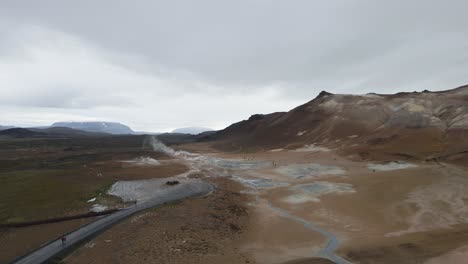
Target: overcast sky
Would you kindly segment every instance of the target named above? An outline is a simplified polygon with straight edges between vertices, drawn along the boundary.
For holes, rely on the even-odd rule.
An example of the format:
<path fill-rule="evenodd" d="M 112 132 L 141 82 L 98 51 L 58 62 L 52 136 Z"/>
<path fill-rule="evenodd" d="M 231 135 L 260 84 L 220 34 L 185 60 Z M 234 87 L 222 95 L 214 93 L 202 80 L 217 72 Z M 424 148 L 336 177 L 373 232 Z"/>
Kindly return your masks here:
<path fill-rule="evenodd" d="M 286 1 L 278 0 L 147 1 L 88 0 L 84 1 L 45 0 L 37 1 L 0 0 L 0 125 L 47 125 L 56 121 L 77 121 L 98 120 L 123 122 L 136 130 L 151 131 L 166 131 L 185 126 L 203 126 L 219 129 L 257 113 L 285 111 L 312 99 L 322 90 L 337 93 L 392 93 L 401 91 L 442 90 L 468 84 L 468 1 L 396 0 L 389 1 L 363 0 Z"/>

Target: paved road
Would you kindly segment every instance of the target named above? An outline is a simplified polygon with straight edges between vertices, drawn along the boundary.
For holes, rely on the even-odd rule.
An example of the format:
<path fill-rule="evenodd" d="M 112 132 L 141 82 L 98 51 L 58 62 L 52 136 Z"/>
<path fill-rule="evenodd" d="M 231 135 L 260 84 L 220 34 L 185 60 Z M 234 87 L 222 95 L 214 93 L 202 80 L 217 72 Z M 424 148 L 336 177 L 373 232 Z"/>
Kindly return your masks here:
<path fill-rule="evenodd" d="M 102 218 L 101 218 L 66 235 L 66 242 L 63 246 L 60 239 L 52 241 L 42 246 L 38 249 L 14 261 L 13 263 L 22 264 L 42 263 L 50 259 L 64 250 L 80 242 L 122 220 L 140 211 L 150 208 L 159 206 L 165 203 L 174 201 L 190 197 L 207 195 L 213 190 L 213 186 L 205 182 L 200 181 L 198 184 L 184 184 L 182 183 L 173 187 L 173 191 L 165 195 L 161 195 L 150 199 L 144 202 L 127 208 Z"/>

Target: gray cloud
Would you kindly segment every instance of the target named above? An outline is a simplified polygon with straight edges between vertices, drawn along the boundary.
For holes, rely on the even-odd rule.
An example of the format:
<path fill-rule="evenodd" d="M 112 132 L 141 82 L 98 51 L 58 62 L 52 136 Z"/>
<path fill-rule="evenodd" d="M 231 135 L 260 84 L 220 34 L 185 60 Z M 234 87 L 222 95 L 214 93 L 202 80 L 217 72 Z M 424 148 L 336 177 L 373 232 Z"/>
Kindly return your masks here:
<path fill-rule="evenodd" d="M 468 35 L 465 14 L 468 4 L 462 0 L 446 1 L 382 1 L 360 0 L 310 1 L 306 0 L 288 1 L 257 0 L 249 1 L 90 1 L 21 1 L 5 0 L 0 3 L 0 73 L 8 76 L 0 79 L 0 103 L 9 105 L 10 112 L 22 107 L 60 108 L 71 117 L 93 118 L 97 116 L 124 122 L 132 122 L 143 129 L 170 129 L 177 126 L 196 125 L 221 127 L 254 113 L 284 110 L 312 98 L 321 90 L 348 93 L 380 92 L 384 93 L 430 89 L 445 89 L 468 83 Z M 153 119 L 144 111 L 167 113 Z M 245 101 L 254 102 L 250 107 L 241 107 Z M 216 109 L 205 106 L 208 104 L 220 106 Z"/>

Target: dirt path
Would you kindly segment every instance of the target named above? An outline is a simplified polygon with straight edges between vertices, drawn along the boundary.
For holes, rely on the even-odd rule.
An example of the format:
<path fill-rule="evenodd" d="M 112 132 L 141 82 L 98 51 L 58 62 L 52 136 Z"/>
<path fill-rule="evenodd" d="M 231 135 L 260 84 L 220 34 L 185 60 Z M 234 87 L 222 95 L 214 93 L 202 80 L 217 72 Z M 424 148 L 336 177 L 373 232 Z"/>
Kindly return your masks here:
<path fill-rule="evenodd" d="M 309 221 L 307 221 L 299 217 L 295 216 L 291 214 L 287 211 L 278 207 L 274 206 L 267 202 L 268 207 L 278 213 L 278 214 L 291 220 L 297 222 L 301 224 L 305 227 L 311 230 L 319 233 L 325 237 L 328 241 L 325 247 L 320 251 L 320 256 L 331 260 L 337 264 L 351 264 L 349 262 L 339 256 L 335 254 L 335 251 L 338 247 L 340 242 L 338 238 L 333 234 L 327 230 L 320 227 Z"/>

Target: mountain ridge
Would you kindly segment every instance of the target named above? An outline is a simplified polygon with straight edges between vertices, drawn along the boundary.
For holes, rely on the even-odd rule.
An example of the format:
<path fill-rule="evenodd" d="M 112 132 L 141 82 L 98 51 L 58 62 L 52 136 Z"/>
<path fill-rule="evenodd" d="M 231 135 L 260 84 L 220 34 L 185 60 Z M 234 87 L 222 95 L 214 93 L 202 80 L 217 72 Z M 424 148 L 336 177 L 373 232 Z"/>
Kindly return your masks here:
<path fill-rule="evenodd" d="M 136 134 L 129 126 L 116 122 L 91 121 L 87 122 L 77 122 L 71 121 L 73 122 L 56 122 L 51 125 L 51 127 L 66 127 L 79 130 L 90 132 L 106 133 L 113 134 Z"/>
<path fill-rule="evenodd" d="M 228 150 L 238 150 L 252 148 L 261 148 L 265 149 L 286 148 L 292 149 L 309 144 L 319 144 L 342 150 L 351 148 L 364 156 L 369 152 L 388 152 L 420 158 L 428 158 L 439 155 L 447 155 L 450 149 L 453 153 L 462 152 L 468 150 L 468 142 L 462 139 L 468 135 L 468 86 L 463 86 L 450 90 L 434 92 L 430 91 L 389 94 L 377 94 L 351 95 L 333 94 L 323 91 L 315 98 L 286 112 L 277 112 L 263 115 L 257 114 L 252 116 L 248 119 L 233 124 L 205 138 L 205 140 L 214 140 L 218 148 Z"/>

